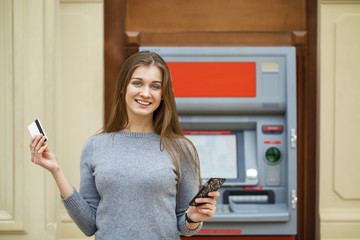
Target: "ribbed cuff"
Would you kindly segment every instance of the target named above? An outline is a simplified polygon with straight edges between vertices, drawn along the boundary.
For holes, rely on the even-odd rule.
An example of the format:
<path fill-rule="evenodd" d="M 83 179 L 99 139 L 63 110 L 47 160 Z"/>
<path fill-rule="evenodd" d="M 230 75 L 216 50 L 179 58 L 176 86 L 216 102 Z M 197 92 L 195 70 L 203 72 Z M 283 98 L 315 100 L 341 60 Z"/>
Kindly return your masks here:
<path fill-rule="evenodd" d="M 185 237 L 191 236 L 195 234 L 202 228 L 203 224 L 203 222 L 200 222 L 198 227 L 195 229 L 190 229 L 186 226 L 185 215 L 186 214 L 183 214 L 180 219 L 181 225 L 179 226 L 179 230 L 182 235 L 187 236 Z"/>
<path fill-rule="evenodd" d="M 64 199 L 60 194 L 60 196 L 62 201 L 65 206 L 65 207 L 70 208 L 72 208 L 76 206 L 80 203 L 81 199 L 81 197 L 80 195 L 74 187 L 73 188 L 73 193 L 71 195 Z"/>

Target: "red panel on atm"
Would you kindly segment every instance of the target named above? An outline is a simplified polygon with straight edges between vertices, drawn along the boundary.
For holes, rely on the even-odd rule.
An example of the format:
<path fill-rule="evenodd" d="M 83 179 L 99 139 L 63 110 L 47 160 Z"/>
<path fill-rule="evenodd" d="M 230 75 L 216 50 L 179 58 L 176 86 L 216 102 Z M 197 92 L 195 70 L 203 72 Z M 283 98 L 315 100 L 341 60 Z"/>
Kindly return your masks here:
<path fill-rule="evenodd" d="M 167 62 L 171 74 L 174 93 L 175 97 L 256 97 L 256 66 L 255 62 Z"/>

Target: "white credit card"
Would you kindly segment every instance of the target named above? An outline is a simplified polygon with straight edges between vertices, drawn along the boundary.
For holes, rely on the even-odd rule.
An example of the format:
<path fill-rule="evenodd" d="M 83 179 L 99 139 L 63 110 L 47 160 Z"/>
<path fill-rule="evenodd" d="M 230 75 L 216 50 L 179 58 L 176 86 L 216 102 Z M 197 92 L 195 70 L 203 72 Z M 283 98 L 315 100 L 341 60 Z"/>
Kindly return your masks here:
<path fill-rule="evenodd" d="M 36 119 L 35 121 L 31 123 L 28 127 L 28 129 L 32 137 L 36 135 L 42 134 L 44 135 L 46 139 L 44 140 L 47 141 L 48 139 L 48 138 L 43 128 L 39 119 Z"/>

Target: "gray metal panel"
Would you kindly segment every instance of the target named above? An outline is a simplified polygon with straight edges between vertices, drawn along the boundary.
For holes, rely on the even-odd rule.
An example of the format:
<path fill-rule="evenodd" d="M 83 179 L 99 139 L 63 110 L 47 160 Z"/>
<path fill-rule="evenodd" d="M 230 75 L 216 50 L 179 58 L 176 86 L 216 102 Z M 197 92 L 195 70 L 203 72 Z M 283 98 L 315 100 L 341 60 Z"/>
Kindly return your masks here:
<path fill-rule="evenodd" d="M 285 101 L 270 101 L 270 100 L 265 103 L 257 101 L 250 101 L 246 98 L 176 98 L 176 103 L 179 114 L 221 114 L 228 115 L 232 114 L 236 115 L 251 114 L 281 114 L 285 112 L 286 106 Z"/>

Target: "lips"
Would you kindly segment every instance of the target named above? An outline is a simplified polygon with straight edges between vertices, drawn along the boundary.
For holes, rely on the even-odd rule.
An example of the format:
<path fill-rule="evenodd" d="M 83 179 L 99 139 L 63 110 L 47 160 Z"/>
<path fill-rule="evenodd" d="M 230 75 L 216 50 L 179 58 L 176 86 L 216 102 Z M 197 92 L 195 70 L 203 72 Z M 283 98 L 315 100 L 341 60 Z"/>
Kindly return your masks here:
<path fill-rule="evenodd" d="M 137 100 L 137 98 L 135 101 L 140 104 L 143 105 L 148 106 L 152 103 L 150 102 L 141 100 Z"/>

